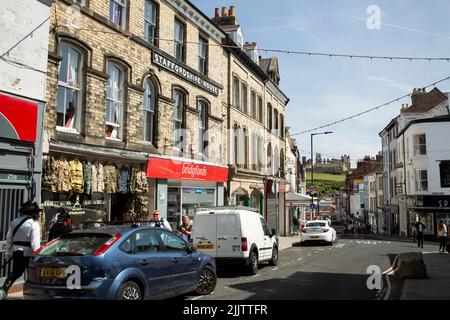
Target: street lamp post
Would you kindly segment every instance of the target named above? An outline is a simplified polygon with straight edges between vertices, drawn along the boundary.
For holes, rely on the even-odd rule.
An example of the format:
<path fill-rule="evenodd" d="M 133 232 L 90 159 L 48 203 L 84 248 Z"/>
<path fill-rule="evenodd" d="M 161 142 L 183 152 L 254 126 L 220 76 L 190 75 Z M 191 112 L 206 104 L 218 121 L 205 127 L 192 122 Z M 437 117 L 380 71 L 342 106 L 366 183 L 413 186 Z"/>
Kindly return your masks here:
<path fill-rule="evenodd" d="M 330 131 L 327 131 L 325 132 L 315 133 L 311 133 L 311 187 L 314 188 L 314 178 L 313 153 L 313 136 L 317 135 L 326 134 L 330 134 L 334 132 Z M 314 209 L 313 204 L 314 206 L 313 197 L 314 192 L 310 194 L 311 198 L 311 204 L 312 216 L 314 216 Z"/>

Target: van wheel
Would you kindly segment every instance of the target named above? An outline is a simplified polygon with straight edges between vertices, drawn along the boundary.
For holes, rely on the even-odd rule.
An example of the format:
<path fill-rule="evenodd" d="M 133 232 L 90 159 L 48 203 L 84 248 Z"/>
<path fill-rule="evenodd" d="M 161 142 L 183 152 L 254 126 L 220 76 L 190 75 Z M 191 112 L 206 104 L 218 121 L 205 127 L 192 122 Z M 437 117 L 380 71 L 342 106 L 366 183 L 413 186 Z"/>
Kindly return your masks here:
<path fill-rule="evenodd" d="M 120 300 L 142 300 L 141 290 L 139 286 L 134 282 L 133 281 L 129 281 L 125 283 L 120 287 L 118 298 Z"/>
<path fill-rule="evenodd" d="M 256 275 L 258 270 L 258 258 L 256 253 L 254 252 L 256 251 L 252 251 L 250 254 L 249 258 L 249 262 L 248 271 L 250 275 Z"/>
<path fill-rule="evenodd" d="M 274 266 L 278 265 L 278 251 L 277 247 L 274 246 L 273 249 L 272 254 L 272 258 L 269 263 L 270 265 Z"/>
<path fill-rule="evenodd" d="M 203 295 L 207 295 L 211 293 L 212 293 L 216 286 L 217 281 L 217 277 L 216 274 L 213 269 L 209 266 L 204 266 L 206 267 L 202 270 L 196 291 L 197 294 Z"/>

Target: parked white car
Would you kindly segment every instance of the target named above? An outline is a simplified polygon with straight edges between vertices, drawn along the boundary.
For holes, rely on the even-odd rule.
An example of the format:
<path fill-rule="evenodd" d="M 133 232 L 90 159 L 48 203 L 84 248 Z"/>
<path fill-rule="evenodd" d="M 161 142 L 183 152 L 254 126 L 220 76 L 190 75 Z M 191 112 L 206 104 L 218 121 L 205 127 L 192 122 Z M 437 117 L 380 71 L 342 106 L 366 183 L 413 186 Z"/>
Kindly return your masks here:
<path fill-rule="evenodd" d="M 313 221 L 308 221 L 305 226 L 300 233 L 300 243 L 303 244 L 307 242 L 325 242 L 332 246 L 336 238 L 336 229 L 332 228 L 328 220 L 315 220 Z"/>
<path fill-rule="evenodd" d="M 218 266 L 230 264 L 243 265 L 247 268 L 248 272 L 253 275 L 257 273 L 259 263 L 268 262 L 273 265 L 277 265 L 278 261 L 278 245 L 274 230 L 270 230 L 263 218 L 257 211 L 244 207 L 236 207 L 220 207 L 202 208 L 198 209 L 193 221 L 193 235 L 192 233 L 193 244 L 197 249 L 214 257 Z"/>

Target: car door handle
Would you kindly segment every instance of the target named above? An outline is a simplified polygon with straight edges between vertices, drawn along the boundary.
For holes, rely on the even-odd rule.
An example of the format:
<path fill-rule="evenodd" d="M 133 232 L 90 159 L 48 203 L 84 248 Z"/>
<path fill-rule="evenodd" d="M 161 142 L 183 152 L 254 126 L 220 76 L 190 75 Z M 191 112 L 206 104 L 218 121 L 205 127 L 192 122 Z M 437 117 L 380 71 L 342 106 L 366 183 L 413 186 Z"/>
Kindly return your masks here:
<path fill-rule="evenodd" d="M 226 240 L 226 238 L 224 237 L 218 237 L 218 240 Z"/>
<path fill-rule="evenodd" d="M 138 263 L 142 266 L 145 266 L 149 264 L 149 262 L 147 260 L 143 260 Z"/>
<path fill-rule="evenodd" d="M 178 263 L 178 258 L 174 258 L 170 260 L 173 261 L 171 262 Z"/>

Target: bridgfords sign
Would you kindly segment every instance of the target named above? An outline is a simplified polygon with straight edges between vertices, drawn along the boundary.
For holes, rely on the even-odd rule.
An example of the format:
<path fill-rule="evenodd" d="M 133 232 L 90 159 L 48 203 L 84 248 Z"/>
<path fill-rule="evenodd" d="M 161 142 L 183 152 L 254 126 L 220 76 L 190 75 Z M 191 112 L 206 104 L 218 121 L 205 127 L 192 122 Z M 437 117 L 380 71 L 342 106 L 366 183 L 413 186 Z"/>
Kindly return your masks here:
<path fill-rule="evenodd" d="M 153 52 L 152 60 L 155 64 L 160 66 L 174 73 L 188 81 L 213 94 L 217 96 L 219 93 L 219 88 L 215 85 L 192 72 L 183 67 L 172 60 L 154 51 Z"/>
<path fill-rule="evenodd" d="M 147 170 L 147 177 L 152 178 L 166 179 L 191 180 L 217 182 L 226 182 L 228 177 L 228 168 L 221 167 L 187 162 L 173 161 L 175 160 L 156 158 L 150 157 L 148 161 Z"/>

